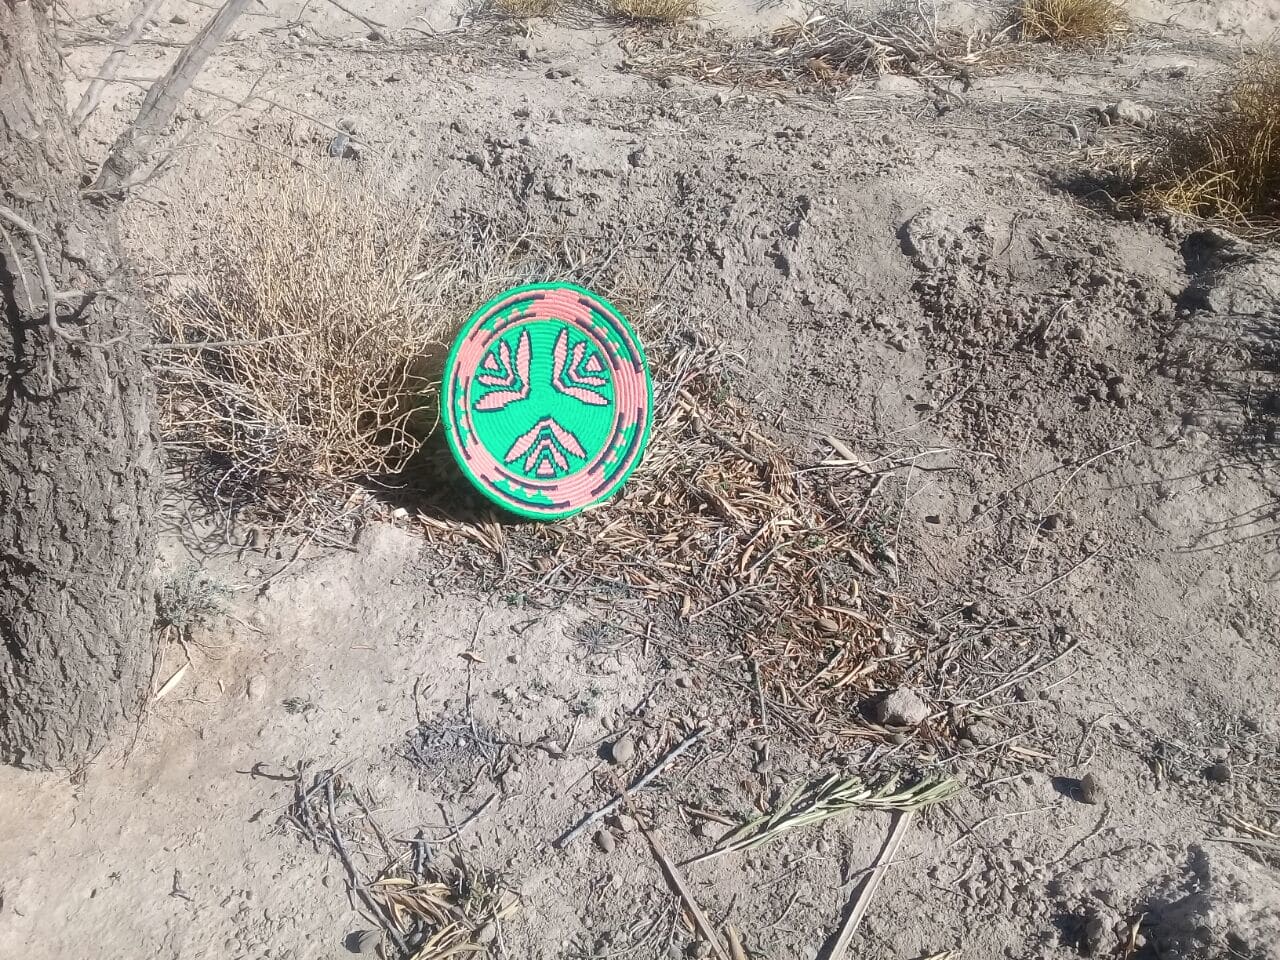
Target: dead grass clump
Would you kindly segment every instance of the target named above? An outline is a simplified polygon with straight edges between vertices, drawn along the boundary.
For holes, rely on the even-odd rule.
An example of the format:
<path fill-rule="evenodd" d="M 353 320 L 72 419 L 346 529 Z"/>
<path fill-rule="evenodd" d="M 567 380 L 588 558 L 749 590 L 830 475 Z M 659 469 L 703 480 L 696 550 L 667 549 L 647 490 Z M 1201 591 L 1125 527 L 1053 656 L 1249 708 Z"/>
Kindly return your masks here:
<path fill-rule="evenodd" d="M 864 79 L 894 74 L 916 77 L 926 85 L 946 84 L 956 79 L 967 83 L 977 72 L 1008 62 L 1017 55 L 1015 45 L 1007 42 L 1012 27 L 997 33 L 966 34 L 943 28 L 914 8 L 895 8 L 873 19 L 862 19 L 850 8 L 833 4 L 819 7 L 804 19 L 776 29 L 768 38 L 741 43 L 657 52 L 646 63 L 646 73 L 659 77 L 678 74 L 720 84 L 766 87 L 785 85 L 834 93 Z"/>
<path fill-rule="evenodd" d="M 383 200 L 372 183 L 270 161 L 244 169 L 204 218 L 214 226 L 193 249 L 186 284 L 170 286 L 155 302 L 165 361 L 160 369 L 170 446 L 216 458 L 235 481 L 307 487 L 400 471 L 419 446 L 431 419 L 422 413 L 436 389 L 428 368 L 454 322 L 447 295 L 455 280 L 448 263 L 427 257 L 417 211 Z"/>
<path fill-rule="evenodd" d="M 1220 220 L 1242 230 L 1274 229 L 1280 221 L 1280 55 L 1272 51 L 1243 63 L 1224 97 L 1171 133 L 1149 166 L 1150 183 L 1143 195 L 1148 204 L 1196 217 Z"/>
<path fill-rule="evenodd" d="M 531 19 L 555 16 L 564 6 L 562 0 L 489 0 L 482 8 L 482 12 L 496 17 L 514 19 Z"/>
<path fill-rule="evenodd" d="M 1125 28 L 1129 21 L 1128 14 L 1117 0 L 1023 0 L 1017 16 L 1023 40 L 1044 41 L 1066 45 L 1096 42 L 1106 40 Z"/>
<path fill-rule="evenodd" d="M 607 10 L 613 16 L 622 20 L 641 23 L 677 23 L 696 18 L 700 12 L 698 0 L 607 0 Z"/>

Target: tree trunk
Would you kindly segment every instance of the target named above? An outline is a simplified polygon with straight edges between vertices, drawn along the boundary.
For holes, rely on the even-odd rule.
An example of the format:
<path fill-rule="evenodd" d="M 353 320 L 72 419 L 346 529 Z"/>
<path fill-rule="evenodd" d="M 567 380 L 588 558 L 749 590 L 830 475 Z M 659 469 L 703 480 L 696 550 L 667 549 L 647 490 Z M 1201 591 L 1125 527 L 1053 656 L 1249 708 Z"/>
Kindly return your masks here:
<path fill-rule="evenodd" d="M 226 35 L 250 0 L 225 0 L 224 4 L 206 23 L 199 33 L 180 53 L 165 75 L 153 83 L 146 95 L 136 118 L 117 138 L 101 168 L 94 186 L 96 190 L 108 192 L 127 186 L 140 162 L 147 155 L 172 119 L 179 104 L 210 57 Z"/>
<path fill-rule="evenodd" d="M 81 199 L 81 164 L 66 112 L 47 0 L 0 0 L 0 760 L 25 766 L 78 768 L 94 757 L 121 723 L 137 719 L 149 693 L 154 660 L 152 572 L 160 478 L 158 445 L 152 435 L 150 386 L 140 347 L 141 325 L 131 323 L 115 296 L 100 295 L 116 269 L 107 214 Z M 53 296 L 54 323 L 50 322 L 49 286 L 62 294 Z M 37 250 L 47 257 L 46 285 Z"/>

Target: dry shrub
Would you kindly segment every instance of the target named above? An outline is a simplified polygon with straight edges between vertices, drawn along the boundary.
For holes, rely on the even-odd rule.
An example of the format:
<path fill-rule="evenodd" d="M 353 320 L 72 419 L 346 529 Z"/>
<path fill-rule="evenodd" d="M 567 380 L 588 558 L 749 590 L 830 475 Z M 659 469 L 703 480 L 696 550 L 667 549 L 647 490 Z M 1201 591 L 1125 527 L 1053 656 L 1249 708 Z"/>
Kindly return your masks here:
<path fill-rule="evenodd" d="M 677 23 L 697 17 L 700 13 L 698 0 L 608 0 L 607 7 L 609 13 L 616 18 L 628 21 L 644 23 Z"/>
<path fill-rule="evenodd" d="M 1242 229 L 1270 228 L 1280 222 L 1280 57 L 1272 50 L 1243 62 L 1222 102 L 1214 103 L 1170 134 L 1151 164 L 1151 184 L 1143 194 L 1149 204 L 1198 217 L 1220 219 Z"/>
<path fill-rule="evenodd" d="M 1034 41 L 1047 41 L 1059 44 L 1076 44 L 1103 41 L 1124 29 L 1130 21 L 1126 12 L 1117 0 L 1023 0 L 1017 16 L 1023 39 Z"/>
<path fill-rule="evenodd" d="M 434 390 L 430 367 L 459 314 L 450 308 L 457 277 L 446 260 L 428 257 L 417 210 L 383 200 L 368 180 L 271 161 L 240 170 L 226 194 L 212 203 L 184 283 L 161 294 L 156 301 L 160 339 L 168 342 L 161 374 L 170 446 L 214 457 L 234 481 L 309 488 L 370 475 L 396 474 L 419 447 L 431 421 Z"/>

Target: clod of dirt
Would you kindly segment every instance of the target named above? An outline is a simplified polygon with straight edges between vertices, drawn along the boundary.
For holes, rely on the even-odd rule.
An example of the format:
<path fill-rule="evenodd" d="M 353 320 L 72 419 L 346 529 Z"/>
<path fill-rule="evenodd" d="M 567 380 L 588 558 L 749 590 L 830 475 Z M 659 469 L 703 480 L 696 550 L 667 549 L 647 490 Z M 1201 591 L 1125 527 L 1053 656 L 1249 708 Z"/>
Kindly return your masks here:
<path fill-rule="evenodd" d="M 593 839 L 599 849 L 606 854 L 612 852 L 615 848 L 616 842 L 611 832 L 604 830 L 596 832 Z"/>
<path fill-rule="evenodd" d="M 917 726 L 927 718 L 930 712 L 928 707 L 915 691 L 904 687 L 891 692 L 875 705 L 873 713 L 877 723 L 889 726 Z"/>
<path fill-rule="evenodd" d="M 1122 99 L 1106 107 L 1106 114 L 1115 123 L 1126 123 L 1140 126 L 1152 123 L 1157 117 L 1156 110 L 1127 99 Z"/>
<path fill-rule="evenodd" d="M 611 760 L 614 764 L 623 765 L 631 762 L 635 756 L 635 747 L 633 739 L 628 735 L 620 738 L 612 744 L 609 751 Z"/>
<path fill-rule="evenodd" d="M 1082 802 L 1089 804 L 1096 804 L 1102 801 L 1104 794 L 1098 781 L 1092 773 L 1086 773 L 1079 783 L 1079 796 Z"/>
<path fill-rule="evenodd" d="M 1204 775 L 1207 780 L 1214 783 L 1225 783 L 1230 782 L 1232 774 L 1230 766 L 1227 762 L 1220 761 L 1211 765 L 1206 768 Z"/>
<path fill-rule="evenodd" d="M 246 695 L 250 701 L 259 702 L 264 700 L 267 694 L 267 680 L 261 675 L 254 675 L 247 680 L 246 689 Z"/>
<path fill-rule="evenodd" d="M 1102 916 L 1094 914 L 1086 920 L 1079 943 L 1081 953 L 1086 956 L 1098 955 L 1105 948 L 1110 926 Z"/>

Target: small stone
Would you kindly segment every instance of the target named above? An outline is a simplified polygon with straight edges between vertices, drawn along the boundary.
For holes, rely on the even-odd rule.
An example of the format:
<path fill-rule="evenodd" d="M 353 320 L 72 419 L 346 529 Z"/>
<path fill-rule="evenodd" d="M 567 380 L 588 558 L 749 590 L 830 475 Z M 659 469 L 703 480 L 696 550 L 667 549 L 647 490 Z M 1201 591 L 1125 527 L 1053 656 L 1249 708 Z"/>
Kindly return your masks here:
<path fill-rule="evenodd" d="M 492 942 L 496 939 L 497 933 L 497 929 L 495 924 L 491 922 L 486 922 L 476 931 L 475 938 L 475 942 L 479 944 L 487 944 Z"/>
<path fill-rule="evenodd" d="M 612 834 L 606 830 L 596 831 L 594 837 L 594 841 L 599 849 L 606 854 L 612 852 L 615 848 L 616 842 Z"/>
<path fill-rule="evenodd" d="M 659 86 L 663 89 L 672 89 L 681 86 L 687 85 L 692 82 L 689 78 L 676 75 L 670 75 L 663 78 L 659 81 Z"/>
<path fill-rule="evenodd" d="M 710 945 L 705 941 L 700 940 L 691 943 L 686 951 L 686 956 L 690 958 L 705 958 L 710 956 L 712 952 Z"/>
<path fill-rule="evenodd" d="M 687 689 L 693 687 L 692 679 L 686 674 L 680 674 L 675 679 L 675 685 L 681 689 Z"/>
<path fill-rule="evenodd" d="M 613 763 L 621 765 L 628 764 L 634 759 L 636 751 L 633 739 L 628 735 L 620 738 L 610 746 L 610 758 Z"/>
<path fill-rule="evenodd" d="M 612 825 L 618 832 L 623 834 L 635 832 L 639 829 L 638 821 L 633 817 L 624 814 L 620 814 L 612 818 Z"/>
<path fill-rule="evenodd" d="M 189 23 L 189 19 L 181 13 L 175 13 L 170 19 L 170 24 L 181 25 L 186 25 Z"/>
<path fill-rule="evenodd" d="M 1231 780 L 1232 772 L 1230 766 L 1227 762 L 1217 762 L 1206 768 L 1204 774 L 1205 778 L 1214 783 L 1226 783 Z"/>
<path fill-rule="evenodd" d="M 397 83 L 405 81 L 405 74 L 401 71 L 395 71 L 386 77 L 386 83 Z"/>
<path fill-rule="evenodd" d="M 1153 122 L 1156 118 L 1156 111 L 1152 108 L 1141 105 L 1131 100 L 1122 99 L 1106 107 L 1106 114 L 1112 121 L 1132 124 L 1141 126 Z"/>
<path fill-rule="evenodd" d="M 546 77 L 552 79 L 559 79 L 571 77 L 576 72 L 574 68 L 565 66 L 567 67 L 560 67 L 552 68 L 546 71 Z"/>
<path fill-rule="evenodd" d="M 916 692 L 904 686 L 888 694 L 877 703 L 873 709 L 873 715 L 879 724 L 895 726 L 916 726 L 927 718 L 930 712 L 928 707 Z"/>
<path fill-rule="evenodd" d="M 367 929 L 353 932 L 348 938 L 349 948 L 354 953 L 365 955 L 373 955 L 381 941 L 382 937 L 379 931 Z"/>
<path fill-rule="evenodd" d="M 700 820 L 694 825 L 692 832 L 694 836 L 700 839 L 708 839 L 712 837 L 714 832 L 708 821 Z"/>
<path fill-rule="evenodd" d="M 466 156 L 466 161 L 477 167 L 483 174 L 488 168 L 488 161 L 484 154 L 478 151 L 469 151 Z"/>
<path fill-rule="evenodd" d="M 258 702 L 262 701 L 266 697 L 268 690 L 267 680 L 261 675 L 255 675 L 250 677 L 246 685 L 246 695 L 251 701 Z"/>
<path fill-rule="evenodd" d="M 1103 791 L 1096 777 L 1091 773 L 1087 773 L 1079 780 L 1079 797 L 1082 802 L 1088 804 L 1098 804 L 1103 798 Z"/>
<path fill-rule="evenodd" d="M 638 168 L 650 167 L 654 161 L 654 154 L 651 148 L 647 144 L 630 153 L 629 161 L 633 167 Z"/>

